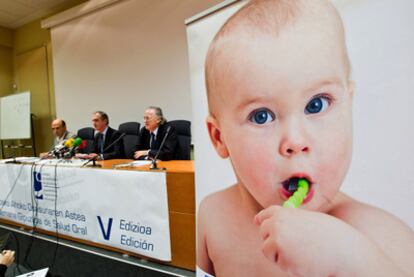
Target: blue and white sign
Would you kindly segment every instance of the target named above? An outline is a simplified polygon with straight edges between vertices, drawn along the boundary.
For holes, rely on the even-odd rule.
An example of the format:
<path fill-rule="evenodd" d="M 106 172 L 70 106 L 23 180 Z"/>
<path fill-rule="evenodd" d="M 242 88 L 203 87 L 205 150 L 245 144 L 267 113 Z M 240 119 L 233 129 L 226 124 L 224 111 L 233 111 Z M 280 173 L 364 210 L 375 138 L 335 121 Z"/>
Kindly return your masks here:
<path fill-rule="evenodd" d="M 41 166 L 6 164 L 0 164 L 0 174 L 2 180 L 0 187 L 0 218 L 6 219 L 26 225 L 53 232 L 57 229 L 60 234 L 114 247 L 164 261 L 171 261 L 171 253 L 168 208 L 165 172 L 152 172 L 66 167 L 62 166 Z M 6 198 L 11 190 L 11 194 Z"/>

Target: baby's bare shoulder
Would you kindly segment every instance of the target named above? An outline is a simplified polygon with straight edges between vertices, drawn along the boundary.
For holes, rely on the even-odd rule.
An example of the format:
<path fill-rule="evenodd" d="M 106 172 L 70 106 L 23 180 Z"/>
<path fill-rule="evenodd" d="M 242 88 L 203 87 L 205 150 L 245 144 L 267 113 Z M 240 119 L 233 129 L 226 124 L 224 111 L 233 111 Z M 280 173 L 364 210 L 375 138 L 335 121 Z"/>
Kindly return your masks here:
<path fill-rule="evenodd" d="M 383 210 L 355 200 L 348 196 L 342 195 L 337 203 L 330 212 L 331 215 L 349 224 L 369 238 L 389 256 L 395 263 L 400 265 L 403 269 L 409 272 L 414 272 L 414 268 L 413 264 L 410 260 L 414 255 L 414 231 L 397 217 Z"/>
<path fill-rule="evenodd" d="M 412 233 L 411 229 L 397 217 L 381 209 L 358 201 L 346 195 L 342 194 L 339 200 L 329 213 L 353 226 L 363 232 L 372 233 L 381 232 L 388 228 L 395 230 L 395 228 L 411 232 Z"/>
<path fill-rule="evenodd" d="M 203 199 L 198 209 L 197 220 L 199 228 L 199 234 L 202 233 L 206 237 L 210 237 L 210 242 L 219 238 L 226 238 L 226 236 L 235 232 L 240 232 L 240 226 L 247 226 L 253 225 L 254 214 L 250 214 L 245 210 L 247 209 L 245 204 L 243 204 L 238 185 L 234 185 L 226 189 L 216 192 Z"/>
<path fill-rule="evenodd" d="M 217 212 L 230 209 L 234 204 L 238 197 L 237 189 L 236 184 L 230 187 L 213 193 L 204 198 L 201 202 L 199 208 L 199 213 L 201 217 L 206 213 L 213 216 Z"/>

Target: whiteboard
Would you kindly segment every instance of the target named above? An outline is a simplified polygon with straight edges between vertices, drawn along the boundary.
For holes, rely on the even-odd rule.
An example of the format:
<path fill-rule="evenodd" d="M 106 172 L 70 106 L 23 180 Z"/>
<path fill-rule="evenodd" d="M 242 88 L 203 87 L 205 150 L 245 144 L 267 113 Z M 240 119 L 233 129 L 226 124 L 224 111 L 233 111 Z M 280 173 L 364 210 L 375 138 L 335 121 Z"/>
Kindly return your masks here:
<path fill-rule="evenodd" d="M 4 140 L 9 139 L 27 139 L 31 138 L 30 110 L 31 104 L 31 95 L 29 91 L 21 93 L 12 95 L 0 98 L 0 139 Z"/>

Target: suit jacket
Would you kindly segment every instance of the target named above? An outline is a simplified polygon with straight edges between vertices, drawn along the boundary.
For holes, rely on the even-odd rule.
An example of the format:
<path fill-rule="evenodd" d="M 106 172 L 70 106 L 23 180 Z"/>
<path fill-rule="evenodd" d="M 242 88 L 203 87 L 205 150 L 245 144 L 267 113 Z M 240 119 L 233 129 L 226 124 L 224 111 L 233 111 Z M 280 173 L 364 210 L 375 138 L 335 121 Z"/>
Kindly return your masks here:
<path fill-rule="evenodd" d="M 166 133 L 168 127 L 169 125 L 171 128 L 160 152 L 159 151 L 158 159 L 166 161 L 173 159 L 176 149 L 177 141 L 177 136 L 176 131 L 173 126 L 171 126 L 166 122 L 158 127 L 158 130 L 155 142 L 155 148 L 149 151 L 148 157 L 153 158 L 155 157 L 160 147 L 162 141 Z M 136 151 L 142 150 L 146 150 L 150 149 L 150 142 L 151 136 L 149 131 L 143 126 L 140 131 L 140 137 L 138 143 L 136 147 Z M 140 159 L 147 158 L 145 157 L 141 157 Z"/>
<path fill-rule="evenodd" d="M 103 159 L 106 160 L 119 158 L 123 158 L 123 150 L 122 139 L 114 145 L 107 149 L 105 149 L 117 139 L 119 138 L 121 134 L 117 130 L 113 129 L 108 126 L 108 129 L 105 136 L 105 139 L 103 149 L 104 147 Z M 101 154 L 99 149 L 98 148 L 98 137 L 99 136 L 95 135 L 94 140 L 94 153 L 96 153 Z"/>
<path fill-rule="evenodd" d="M 7 266 L 3 264 L 0 264 L 0 277 L 6 276 L 5 275 L 6 270 L 7 272 Z"/>

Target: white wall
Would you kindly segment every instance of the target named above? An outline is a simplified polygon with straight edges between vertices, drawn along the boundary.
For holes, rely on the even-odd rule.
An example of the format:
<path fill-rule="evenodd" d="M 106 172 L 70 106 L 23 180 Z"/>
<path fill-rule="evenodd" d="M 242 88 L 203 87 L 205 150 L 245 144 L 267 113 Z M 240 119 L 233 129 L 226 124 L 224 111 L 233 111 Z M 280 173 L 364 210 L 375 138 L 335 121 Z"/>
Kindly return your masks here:
<path fill-rule="evenodd" d="M 412 111 L 414 104 L 414 34 L 413 30 L 414 18 L 410 13 L 414 10 L 414 2 L 410 0 L 351 0 L 335 0 L 334 3 L 338 8 L 343 18 L 346 30 L 348 47 L 356 89 L 354 97 L 354 143 L 353 160 L 342 190 L 353 197 L 362 201 L 384 209 L 398 216 L 414 228 L 414 206 L 412 200 L 414 196 L 414 118 Z M 187 31 L 191 71 L 191 83 L 193 94 L 193 109 L 196 168 L 197 204 L 208 194 L 235 183 L 235 179 L 229 161 L 220 160 L 211 145 L 205 126 L 205 119 L 207 115 L 207 105 L 204 85 L 203 64 L 208 45 L 221 24 L 228 16 L 230 11 L 221 11 L 189 25 Z"/>
<path fill-rule="evenodd" d="M 188 63 L 184 20 L 192 15 L 216 4 L 220 0 L 159 0 L 155 1 L 141 0 L 125 0 L 51 29 L 57 116 L 65 119 L 70 130 L 75 131 L 80 128 L 91 125 L 91 113 L 96 110 L 106 111 L 110 118 L 110 125 L 117 128 L 120 123 L 128 121 L 142 121 L 143 110 L 150 105 L 157 105 L 163 108 L 165 115 L 168 119 L 185 119 L 192 120 Z"/>

